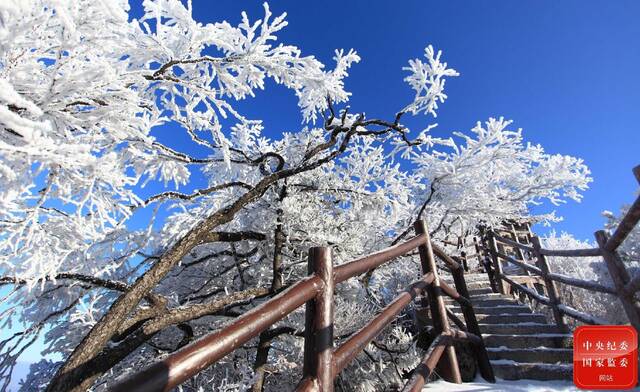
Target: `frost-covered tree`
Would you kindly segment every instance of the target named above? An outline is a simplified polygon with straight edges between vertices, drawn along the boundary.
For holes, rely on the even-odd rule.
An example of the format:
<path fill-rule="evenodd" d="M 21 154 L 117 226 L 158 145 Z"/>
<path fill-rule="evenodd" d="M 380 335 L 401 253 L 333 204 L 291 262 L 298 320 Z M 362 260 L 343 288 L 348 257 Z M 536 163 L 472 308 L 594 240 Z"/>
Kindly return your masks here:
<path fill-rule="evenodd" d="M 406 80 L 415 98 L 386 119 L 371 119 L 344 106 L 350 95 L 343 84 L 351 66 L 361 60 L 355 51 L 337 50 L 333 70 L 294 46 L 278 43 L 276 34 L 286 26 L 285 14 L 275 17 L 265 3 L 263 18 L 253 21 L 243 12 L 239 24 L 196 22 L 190 1 L 143 0 L 143 17 L 132 19 L 126 0 L 83 1 L 9 0 L 0 2 L 0 271 L 2 327 L 25 326 L 0 342 L 0 387 L 5 390 L 17 357 L 43 333 L 48 353 L 63 357 L 61 362 L 42 361 L 22 389 L 76 390 L 97 389 L 160 356 L 185 345 L 257 305 L 305 274 L 306 251 L 312 245 L 332 245 L 337 263 L 386 246 L 404 236 L 416 217 L 427 218 L 435 234 L 456 225 L 470 231 L 479 223 L 526 217 L 531 203 L 577 201 L 590 180 L 588 170 L 578 158 L 546 154 L 540 146 L 524 144 L 520 130 L 509 130 L 510 121 L 492 119 L 448 140 L 430 136 L 431 125 L 416 133 L 401 123 L 405 114 L 435 116 L 438 105 L 445 101 L 445 79 L 458 75 L 430 45 L 422 58 L 409 61 Z M 254 390 L 294 384 L 299 377 L 302 313 L 296 312 L 246 346 L 184 385 L 187 389 Z M 408 257 L 392 267 L 380 268 L 367 283 L 355 279 L 339 287 L 335 339 L 342 339 L 361 325 L 402 286 L 417 275 L 415 261 Z M 347 374 L 402 378 L 418 357 L 409 327 L 400 321 L 369 347 Z M 265 131 L 261 121 L 239 111 L 237 103 L 276 83 L 296 94 L 304 127 L 297 132 Z M 191 146 L 180 149 L 160 141 L 156 132 L 169 125 L 189 138 Z M 369 386 L 355 381 L 364 377 L 343 377 L 338 381 L 343 389 L 369 390 Z"/>

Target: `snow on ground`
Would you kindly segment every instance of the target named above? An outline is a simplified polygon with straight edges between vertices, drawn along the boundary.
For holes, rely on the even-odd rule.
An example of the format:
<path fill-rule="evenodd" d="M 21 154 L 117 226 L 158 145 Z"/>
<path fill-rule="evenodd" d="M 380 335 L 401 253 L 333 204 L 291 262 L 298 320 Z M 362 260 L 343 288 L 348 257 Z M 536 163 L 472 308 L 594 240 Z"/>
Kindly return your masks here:
<path fill-rule="evenodd" d="M 569 391 L 585 391 L 576 387 L 572 381 L 549 381 L 527 380 L 511 381 L 499 380 L 494 384 L 488 383 L 481 378 L 477 378 L 474 382 L 470 383 L 456 384 L 440 380 L 425 385 L 422 391 L 497 391 L 520 392 L 535 392 L 558 391 L 568 392 Z M 627 391 L 640 391 L 638 387 Z"/>

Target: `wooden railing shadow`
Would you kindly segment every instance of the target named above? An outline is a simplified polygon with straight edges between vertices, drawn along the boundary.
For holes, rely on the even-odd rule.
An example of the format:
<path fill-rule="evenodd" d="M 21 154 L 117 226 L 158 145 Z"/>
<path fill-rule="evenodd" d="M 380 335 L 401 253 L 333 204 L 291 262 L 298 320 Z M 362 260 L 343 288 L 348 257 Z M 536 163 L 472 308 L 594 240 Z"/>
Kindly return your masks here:
<path fill-rule="evenodd" d="M 419 220 L 414 226 L 417 235 L 405 242 L 338 266 L 333 266 L 330 247 L 310 248 L 308 267 L 309 276 L 297 282 L 286 290 L 236 319 L 227 326 L 200 339 L 111 387 L 109 391 L 169 391 L 243 345 L 301 306 L 306 303 L 305 320 L 303 378 L 297 386 L 296 391 L 333 391 L 334 380 L 341 371 L 417 297 L 421 296 L 423 309 L 429 308 L 436 337 L 429 347 L 420 364 L 412 373 L 402 391 L 420 391 L 432 374 L 437 364 L 446 372 L 450 381 L 461 383 L 461 378 L 453 342 L 465 341 L 470 343 L 481 375 L 487 381 L 496 382 L 465 282 L 463 267 L 440 248 L 432 245 L 425 223 Z M 417 248 L 421 262 L 422 278 L 409 286 L 383 309 L 378 315 L 351 336 L 338 347 L 333 347 L 334 288 L 337 284 L 372 270 Z M 461 305 L 465 321 L 457 320 L 458 329 L 450 326 L 442 294 L 449 296 Z M 455 289 L 439 279 L 435 256 L 444 261 L 454 278 Z"/>

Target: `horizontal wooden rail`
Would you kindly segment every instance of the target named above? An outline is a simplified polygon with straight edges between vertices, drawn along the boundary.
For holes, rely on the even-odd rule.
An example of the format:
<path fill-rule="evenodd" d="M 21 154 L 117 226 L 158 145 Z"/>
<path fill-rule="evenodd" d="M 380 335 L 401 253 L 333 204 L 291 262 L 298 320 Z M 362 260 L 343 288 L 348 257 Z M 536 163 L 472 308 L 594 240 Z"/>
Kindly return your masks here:
<path fill-rule="evenodd" d="M 354 260 L 334 268 L 329 247 L 311 248 L 309 254 L 309 276 L 299 281 L 284 291 L 237 318 L 224 328 L 209 334 L 113 386 L 108 391 L 167 391 L 171 390 L 257 336 L 301 306 L 306 303 L 305 320 L 305 348 L 303 377 L 296 390 L 332 392 L 334 379 L 363 348 L 382 332 L 412 300 L 425 291 L 429 291 L 429 298 L 439 309 L 430 306 L 435 328 L 445 336 L 444 340 L 465 339 L 474 343 L 473 349 L 483 377 L 491 383 L 495 380 L 470 301 L 445 283 L 438 280 L 434 253 L 444 261 L 447 269 L 453 273 L 456 286 L 467 292 L 462 269 L 459 263 L 434 245 L 433 249 L 424 222 L 418 221 L 415 225 L 418 235 L 405 242 Z M 422 279 L 412 284 L 399 295 L 372 320 L 350 337 L 337 349 L 333 350 L 333 292 L 336 284 L 369 271 L 395 258 L 418 248 L 423 272 Z M 456 324 L 467 332 L 450 330 L 440 292 L 446 293 L 461 304 L 465 318 L 465 324 L 458 318 Z M 438 358 L 445 352 L 446 364 L 443 371 L 450 370 L 453 382 L 461 382 L 453 348 L 448 346 L 441 349 Z"/>
<path fill-rule="evenodd" d="M 537 301 L 546 305 L 551 305 L 551 302 L 549 298 L 545 297 L 522 285 L 503 275 L 502 278 L 513 287 L 515 287 L 531 297 L 532 297 Z"/>
<path fill-rule="evenodd" d="M 617 295 L 615 288 L 609 287 L 601 284 L 594 281 L 590 281 L 574 278 L 564 275 L 554 273 L 550 273 L 546 276 L 552 280 L 568 285 L 585 289 L 587 290 L 600 292 L 610 294 Z"/>
<path fill-rule="evenodd" d="M 533 252 L 533 248 L 524 244 L 520 243 L 508 238 L 494 234 L 495 239 L 498 241 L 503 243 L 526 251 Z"/>
<path fill-rule="evenodd" d="M 335 350 L 333 355 L 334 361 L 334 377 L 340 373 L 356 355 L 360 353 L 365 346 L 372 340 L 417 296 L 435 279 L 433 273 L 428 273 L 420 280 L 409 286 L 403 293 L 398 296 L 388 305 L 383 309 L 379 315 L 353 335 L 339 347 Z"/>
<path fill-rule="evenodd" d="M 316 276 L 310 276 L 300 281 L 268 301 L 260 305 L 239 317 L 223 329 L 216 331 L 170 355 L 146 369 L 119 383 L 110 388 L 110 392 L 128 392 L 132 391 L 143 392 L 171 391 L 171 390 L 255 337 L 275 323 L 317 295 L 323 287 L 321 279 Z"/>
<path fill-rule="evenodd" d="M 441 280 L 440 282 L 440 286 L 443 292 L 462 306 L 471 306 L 471 303 L 469 299 L 463 296 L 457 292 L 457 290 L 452 287 L 445 282 Z"/>
<path fill-rule="evenodd" d="M 533 273 L 539 276 L 543 276 L 542 270 L 534 266 L 523 261 L 517 260 L 512 257 L 496 251 L 496 255 L 502 259 Z"/>
<path fill-rule="evenodd" d="M 377 252 L 365 256 L 338 266 L 334 268 L 335 277 L 334 278 L 336 284 L 344 281 L 352 277 L 358 276 L 381 265 L 390 260 L 403 255 L 425 243 L 427 239 L 426 234 L 420 234 L 403 243 L 395 245 Z"/>
<path fill-rule="evenodd" d="M 602 254 L 599 248 L 580 249 L 570 250 L 553 250 L 541 248 L 540 253 L 546 256 L 571 257 L 580 257 L 599 256 Z M 533 248 L 527 245 L 514 241 L 511 239 L 497 235 L 494 235 L 497 241 L 515 247 L 528 251 L 533 252 Z"/>
<path fill-rule="evenodd" d="M 603 254 L 599 248 L 591 248 L 589 249 L 585 249 L 563 250 L 558 250 L 540 249 L 541 254 L 546 256 L 569 257 L 583 257 L 600 256 Z"/>
<path fill-rule="evenodd" d="M 448 307 L 446 309 L 447 317 L 454 322 L 459 329 L 463 331 L 467 331 L 467 328 L 462 320 Z"/>
<path fill-rule="evenodd" d="M 615 251 L 626 238 L 640 220 L 640 196 L 638 196 L 633 204 L 629 209 L 613 234 L 608 240 L 604 246 L 604 249 L 611 251 Z M 639 183 L 640 183 L 640 164 L 633 169 L 633 173 Z"/>
<path fill-rule="evenodd" d="M 444 250 L 433 243 L 430 245 L 432 245 L 433 253 L 438 257 L 444 261 L 447 266 L 451 269 L 457 269 L 461 268 L 460 264 L 447 254 Z"/>
<path fill-rule="evenodd" d="M 565 316 L 571 317 L 587 324 L 594 325 L 606 325 L 610 323 L 602 319 L 597 317 L 577 310 L 569 306 L 561 304 L 558 304 L 558 308 L 562 314 L 567 315 Z"/>

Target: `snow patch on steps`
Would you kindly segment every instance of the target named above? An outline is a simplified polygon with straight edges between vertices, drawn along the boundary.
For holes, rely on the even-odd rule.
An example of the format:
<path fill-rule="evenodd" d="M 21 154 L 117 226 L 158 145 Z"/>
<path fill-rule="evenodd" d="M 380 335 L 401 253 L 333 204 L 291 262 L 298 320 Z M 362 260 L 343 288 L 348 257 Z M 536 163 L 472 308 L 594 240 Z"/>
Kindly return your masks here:
<path fill-rule="evenodd" d="M 470 383 L 456 384 L 440 380 L 425 385 L 422 391 L 470 391 L 478 392 L 491 391 L 518 392 L 540 392 L 557 391 L 566 392 L 583 391 L 576 387 L 571 381 L 546 381 L 530 380 L 508 381 L 498 379 L 496 383 L 492 384 L 485 381 L 480 377 Z M 639 387 L 633 390 L 640 390 Z"/>

